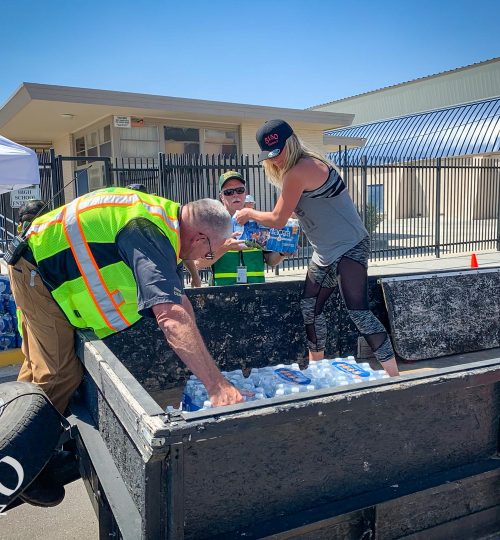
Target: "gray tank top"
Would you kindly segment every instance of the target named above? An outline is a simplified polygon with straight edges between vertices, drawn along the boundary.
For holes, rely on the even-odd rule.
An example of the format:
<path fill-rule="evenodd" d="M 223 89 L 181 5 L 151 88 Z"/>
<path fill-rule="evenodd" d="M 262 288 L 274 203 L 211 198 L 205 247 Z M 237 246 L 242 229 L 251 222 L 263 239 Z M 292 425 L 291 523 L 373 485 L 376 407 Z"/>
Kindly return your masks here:
<path fill-rule="evenodd" d="M 333 167 L 328 177 L 324 184 L 315 190 L 303 192 L 295 210 L 302 228 L 314 250 L 311 261 L 320 266 L 328 266 L 369 235 L 364 226 L 342 179 Z"/>

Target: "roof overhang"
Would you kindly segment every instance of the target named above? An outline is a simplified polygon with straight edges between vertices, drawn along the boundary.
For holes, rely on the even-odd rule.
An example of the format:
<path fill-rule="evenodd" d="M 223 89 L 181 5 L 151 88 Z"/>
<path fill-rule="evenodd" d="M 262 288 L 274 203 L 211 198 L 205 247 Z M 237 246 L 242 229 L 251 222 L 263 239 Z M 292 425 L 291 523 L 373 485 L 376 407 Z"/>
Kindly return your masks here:
<path fill-rule="evenodd" d="M 353 114 L 271 107 L 133 93 L 30 83 L 23 83 L 10 99 L 0 108 L 0 131 L 4 136 L 17 141 L 27 141 L 40 142 L 55 141 L 111 115 L 175 119 L 177 121 L 196 121 L 235 124 L 253 120 L 261 122 L 271 118 L 282 118 L 293 124 L 297 129 L 304 128 L 311 130 L 325 131 L 351 125 L 354 118 Z"/>

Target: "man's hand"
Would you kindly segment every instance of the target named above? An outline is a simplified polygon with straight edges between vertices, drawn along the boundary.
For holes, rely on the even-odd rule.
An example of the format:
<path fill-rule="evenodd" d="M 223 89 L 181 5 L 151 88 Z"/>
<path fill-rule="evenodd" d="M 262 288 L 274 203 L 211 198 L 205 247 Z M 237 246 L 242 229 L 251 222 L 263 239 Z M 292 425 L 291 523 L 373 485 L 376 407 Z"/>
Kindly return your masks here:
<path fill-rule="evenodd" d="M 253 211 L 252 209 L 247 208 L 243 208 L 243 209 L 236 211 L 233 217 L 240 225 L 243 225 L 248 222 L 251 218 L 250 216 Z"/>
<path fill-rule="evenodd" d="M 203 286 L 202 285 L 201 276 L 200 278 L 199 274 L 195 274 L 197 275 L 191 275 L 192 279 L 191 280 L 191 288 L 195 288 Z"/>
<path fill-rule="evenodd" d="M 191 371 L 198 377 L 205 386 L 214 407 L 242 402 L 243 398 L 241 393 L 225 379 L 207 350 L 195 322 L 194 313 L 187 297 L 183 295 L 181 304 L 166 303 L 151 306 L 159 326 L 163 331 L 168 342 L 174 351 Z"/>
<path fill-rule="evenodd" d="M 213 407 L 235 404 L 243 401 L 243 397 L 237 388 L 224 379 L 224 381 L 221 381 L 216 385 L 207 390 L 209 394 L 211 403 L 212 403 Z"/>

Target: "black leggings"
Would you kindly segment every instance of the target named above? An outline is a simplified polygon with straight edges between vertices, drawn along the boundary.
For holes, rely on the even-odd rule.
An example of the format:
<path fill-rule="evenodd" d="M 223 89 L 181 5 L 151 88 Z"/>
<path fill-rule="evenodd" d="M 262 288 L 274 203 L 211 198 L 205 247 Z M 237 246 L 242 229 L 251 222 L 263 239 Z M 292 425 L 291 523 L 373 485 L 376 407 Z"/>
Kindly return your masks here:
<path fill-rule="evenodd" d="M 301 309 L 303 314 L 309 350 L 317 352 L 325 349 L 327 332 L 326 321 L 323 313 L 324 305 L 337 285 L 349 314 L 361 335 L 363 335 L 372 349 L 377 359 L 382 362 L 391 359 L 394 354 L 387 332 L 382 324 L 369 309 L 368 296 L 368 291 L 366 243 L 363 241 L 329 266 L 323 267 L 310 263 L 306 278 L 301 301 Z"/>

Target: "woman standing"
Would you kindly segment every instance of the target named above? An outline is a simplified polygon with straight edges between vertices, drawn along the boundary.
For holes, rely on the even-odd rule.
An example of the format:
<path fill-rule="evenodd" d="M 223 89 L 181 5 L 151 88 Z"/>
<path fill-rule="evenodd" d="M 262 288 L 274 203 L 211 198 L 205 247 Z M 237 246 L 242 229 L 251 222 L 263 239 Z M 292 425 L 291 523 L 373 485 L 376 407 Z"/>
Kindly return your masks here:
<path fill-rule="evenodd" d="M 300 303 L 306 330 L 310 360 L 320 360 L 324 358 L 327 331 L 325 317 L 323 313 L 324 304 L 338 284 L 343 299 L 349 314 L 361 335 L 363 335 L 387 373 L 393 377 L 399 374 L 392 346 L 385 328 L 369 309 L 367 281 L 367 265 L 369 254 L 369 236 L 350 197 L 345 185 L 336 168 L 320 155 L 307 149 L 298 138 L 289 124 L 282 120 L 269 120 L 258 130 L 256 138 L 261 150 L 258 161 L 263 161 L 266 177 L 282 191 L 275 207 L 271 212 L 263 212 L 245 208 L 236 213 L 235 218 L 241 225 L 252 219 L 267 227 L 283 228 L 294 211 L 314 251 L 309 266 Z"/>

